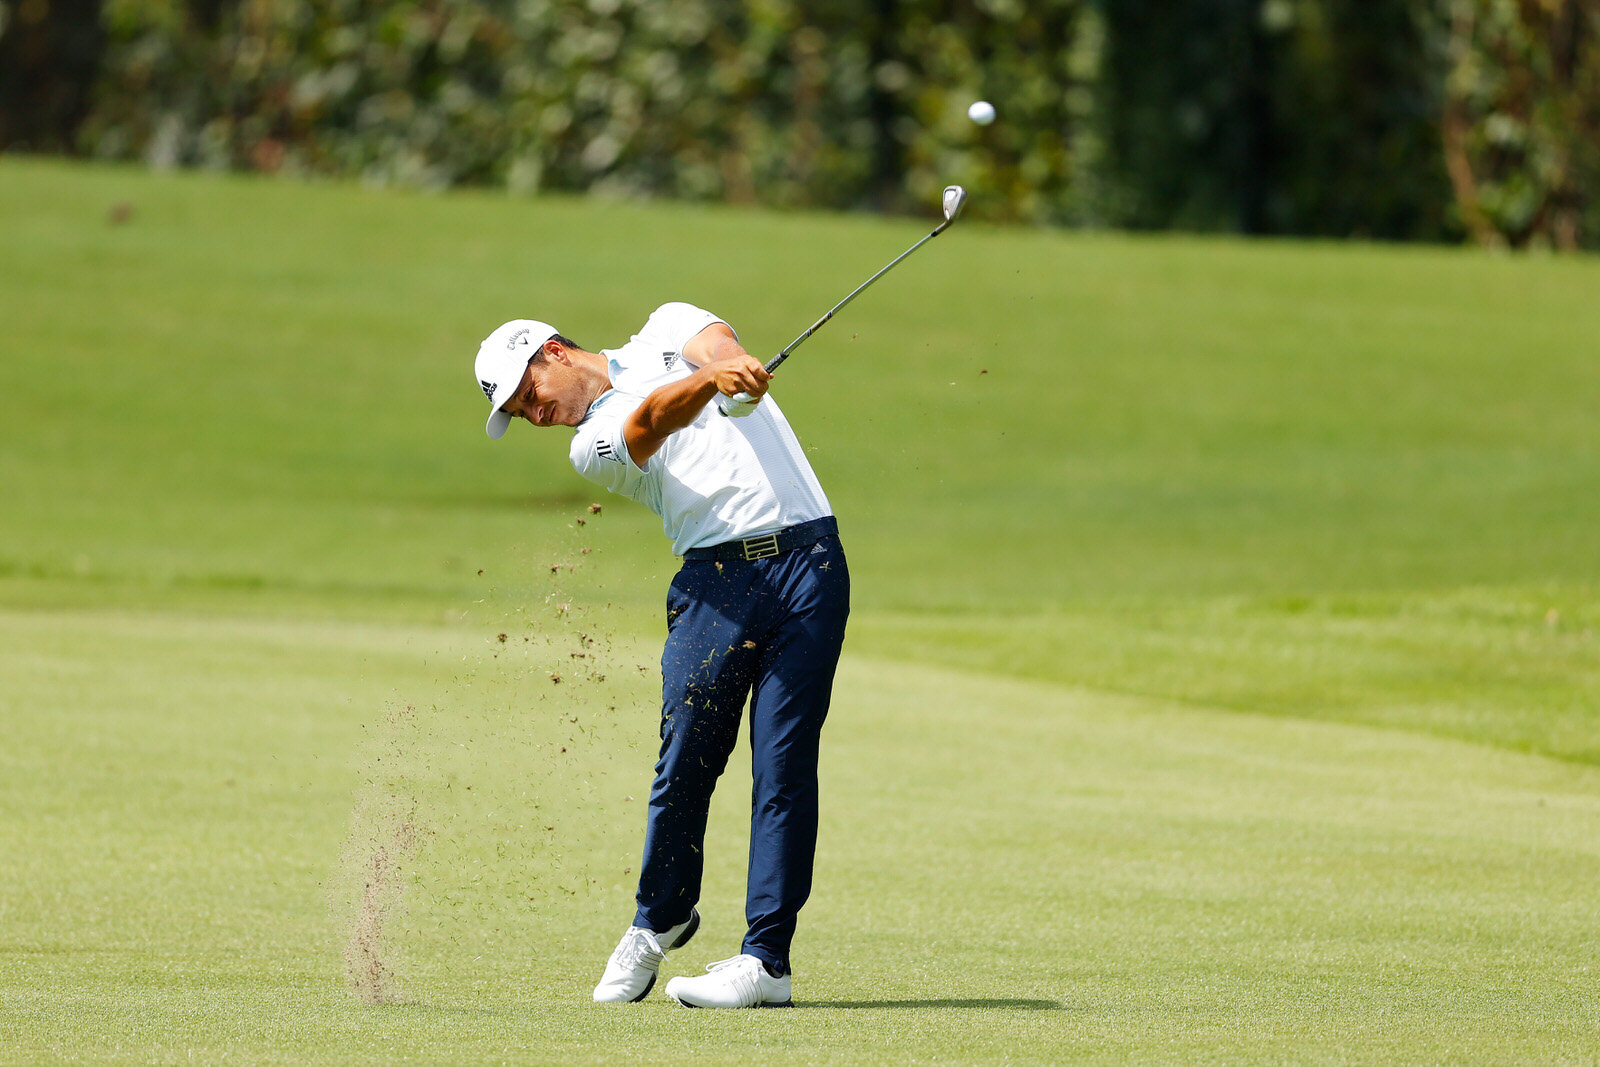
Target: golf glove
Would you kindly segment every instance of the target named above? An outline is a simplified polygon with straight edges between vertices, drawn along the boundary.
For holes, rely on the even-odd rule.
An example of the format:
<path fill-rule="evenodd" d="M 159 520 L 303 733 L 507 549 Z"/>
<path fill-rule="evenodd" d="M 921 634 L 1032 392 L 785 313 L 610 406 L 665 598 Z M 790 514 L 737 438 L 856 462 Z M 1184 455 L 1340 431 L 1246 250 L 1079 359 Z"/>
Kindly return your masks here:
<path fill-rule="evenodd" d="M 741 392 L 732 396 L 719 393 L 716 399 L 717 410 L 723 415 L 729 417 L 744 417 L 750 415 L 755 410 L 758 400 L 747 393 Z"/>

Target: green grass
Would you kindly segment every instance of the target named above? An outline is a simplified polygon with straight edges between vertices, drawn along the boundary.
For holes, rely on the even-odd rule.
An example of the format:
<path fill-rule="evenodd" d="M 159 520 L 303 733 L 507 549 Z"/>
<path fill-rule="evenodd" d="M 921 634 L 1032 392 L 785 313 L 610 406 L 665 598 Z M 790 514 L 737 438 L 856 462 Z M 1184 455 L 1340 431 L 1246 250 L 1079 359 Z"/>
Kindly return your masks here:
<path fill-rule="evenodd" d="M 897 269 L 788 363 L 777 385 L 839 512 L 851 554 L 856 610 L 824 759 L 825 819 L 816 895 L 802 920 L 794 1012 L 689 1014 L 657 998 L 625 1012 L 586 1003 L 593 977 L 626 920 L 653 744 L 660 604 L 673 564 L 655 518 L 576 479 L 559 433 L 487 443 L 466 365 L 478 339 L 505 317 L 543 315 L 592 348 L 621 341 L 658 300 L 689 298 L 729 316 L 753 351 L 772 351 L 926 228 L 920 222 L 477 195 L 428 196 L 0 159 L 0 857 L 0 1060 L 637 1060 L 1592 1063 L 1599 1012 L 1592 944 L 1593 885 L 1600 883 L 1600 361 L 1600 262 L 1417 249 L 1041 233 L 961 225 Z M 732 771 L 712 816 L 703 940 L 667 962 L 679 974 L 734 951 L 742 921 L 744 772 Z M 364 1005 L 347 986 L 343 955 L 377 849 L 399 864 L 374 897 L 399 1002 Z"/>

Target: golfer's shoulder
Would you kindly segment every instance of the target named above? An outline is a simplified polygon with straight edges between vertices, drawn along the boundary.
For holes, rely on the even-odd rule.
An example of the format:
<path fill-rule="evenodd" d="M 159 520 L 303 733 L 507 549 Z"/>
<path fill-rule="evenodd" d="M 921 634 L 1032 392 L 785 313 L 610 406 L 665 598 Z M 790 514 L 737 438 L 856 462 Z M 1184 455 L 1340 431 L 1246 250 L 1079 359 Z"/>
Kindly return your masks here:
<path fill-rule="evenodd" d="M 650 315 L 644 326 L 632 340 L 674 346 L 679 349 L 709 325 L 725 321 L 719 316 L 696 305 L 680 301 L 672 301 L 661 305 Z"/>

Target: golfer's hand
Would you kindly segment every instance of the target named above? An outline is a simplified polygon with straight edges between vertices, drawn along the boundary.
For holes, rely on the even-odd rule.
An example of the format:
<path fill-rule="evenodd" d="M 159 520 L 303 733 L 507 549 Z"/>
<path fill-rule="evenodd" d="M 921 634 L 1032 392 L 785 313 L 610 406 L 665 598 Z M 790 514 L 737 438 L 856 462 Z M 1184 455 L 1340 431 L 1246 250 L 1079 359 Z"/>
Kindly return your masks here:
<path fill-rule="evenodd" d="M 725 397 L 737 397 L 741 400 L 757 401 L 766 394 L 771 376 L 760 361 L 749 355 L 716 361 L 706 367 L 712 374 L 717 391 Z"/>

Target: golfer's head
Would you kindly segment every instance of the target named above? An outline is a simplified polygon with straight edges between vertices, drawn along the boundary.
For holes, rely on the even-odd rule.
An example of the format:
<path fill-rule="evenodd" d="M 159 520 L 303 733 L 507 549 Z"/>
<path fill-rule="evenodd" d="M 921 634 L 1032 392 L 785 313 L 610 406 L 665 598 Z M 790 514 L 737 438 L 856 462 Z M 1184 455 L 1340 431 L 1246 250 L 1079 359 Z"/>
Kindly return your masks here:
<path fill-rule="evenodd" d="M 520 319 L 507 322 L 496 329 L 481 343 L 475 361 L 475 377 L 480 388 L 490 402 L 492 410 L 485 427 L 488 438 L 499 439 L 504 435 L 513 416 L 503 408 L 516 394 L 523 382 L 529 363 L 539 357 L 546 341 L 561 336 L 548 323 Z"/>

